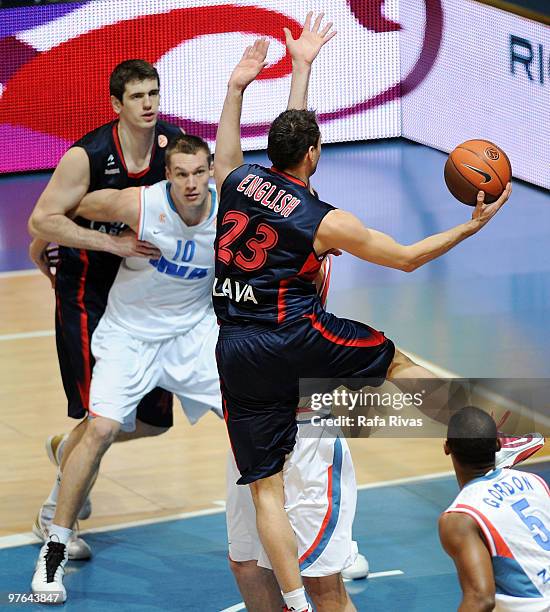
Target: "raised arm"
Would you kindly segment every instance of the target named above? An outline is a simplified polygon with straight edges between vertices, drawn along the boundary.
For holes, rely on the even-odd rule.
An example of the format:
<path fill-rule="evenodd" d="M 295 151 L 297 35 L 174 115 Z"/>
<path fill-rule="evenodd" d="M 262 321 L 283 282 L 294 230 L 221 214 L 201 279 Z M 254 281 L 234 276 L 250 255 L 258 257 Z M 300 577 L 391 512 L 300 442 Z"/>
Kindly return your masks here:
<path fill-rule="evenodd" d="M 86 152 L 81 147 L 73 147 L 67 151 L 60 161 L 49 182 L 36 204 L 28 223 L 29 232 L 34 237 L 33 248 L 36 251 L 47 242 L 53 242 L 70 247 L 111 252 L 121 256 L 137 256 L 144 255 L 138 249 L 138 245 L 134 236 L 125 235 L 115 236 L 78 226 L 70 217 L 74 217 L 77 206 L 89 189 L 90 179 L 89 162 Z M 102 221 L 110 221 L 104 215 L 95 218 Z M 113 221 L 125 221 L 117 218 Z"/>
<path fill-rule="evenodd" d="M 216 138 L 216 145 L 214 161 L 214 175 L 218 191 L 220 192 L 222 184 L 229 173 L 243 163 L 243 156 L 240 137 L 240 123 L 242 108 L 243 95 L 246 88 L 258 75 L 266 65 L 266 58 L 269 42 L 264 39 L 259 39 L 251 46 L 247 47 L 241 59 L 233 71 L 229 80 L 227 92 L 218 127 Z"/>
<path fill-rule="evenodd" d="M 295 40 L 288 28 L 284 28 L 287 49 L 292 59 L 292 70 L 291 87 L 287 109 L 295 109 L 299 110 L 307 108 L 308 88 L 312 64 L 322 47 L 336 35 L 336 31 L 330 32 L 333 23 L 329 22 L 320 30 L 324 14 L 320 12 L 312 26 L 312 20 L 313 12 L 308 12 L 303 29 L 299 38 Z"/>
<path fill-rule="evenodd" d="M 494 216 L 507 200 L 511 192 L 511 184 L 508 184 L 504 192 L 497 201 L 489 205 L 485 204 L 483 192 L 479 192 L 477 204 L 472 215 L 471 220 L 448 230 L 428 237 L 411 245 L 402 245 L 386 234 L 365 227 L 357 217 L 350 213 L 339 209 L 329 212 L 320 224 L 314 243 L 314 249 L 320 255 L 332 249 L 340 249 L 367 261 L 384 266 L 410 272 L 442 255 L 468 237 L 478 232 Z"/>
<path fill-rule="evenodd" d="M 465 514 L 452 512 L 441 515 L 439 522 L 439 533 L 442 546 L 455 563 L 463 595 L 461 603 L 458 609 L 459 612 L 488 612 L 493 610 L 495 605 L 495 583 L 490 554 L 483 541 L 476 523 L 471 517 Z"/>

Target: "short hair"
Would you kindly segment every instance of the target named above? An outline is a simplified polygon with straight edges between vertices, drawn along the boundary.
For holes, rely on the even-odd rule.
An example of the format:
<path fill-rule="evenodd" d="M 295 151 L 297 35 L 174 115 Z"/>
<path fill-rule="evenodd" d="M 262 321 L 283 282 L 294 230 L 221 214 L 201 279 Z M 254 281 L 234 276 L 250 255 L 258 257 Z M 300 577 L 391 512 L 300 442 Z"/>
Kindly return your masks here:
<path fill-rule="evenodd" d="M 452 415 L 448 425 L 447 440 L 450 451 L 460 463 L 470 465 L 486 465 L 494 463 L 497 449 L 497 427 L 493 418 L 484 411 L 474 406 L 467 406 Z"/>
<path fill-rule="evenodd" d="M 110 94 L 122 102 L 123 95 L 125 90 L 126 84 L 135 81 L 143 81 L 149 79 L 156 79 L 160 88 L 160 79 L 157 69 L 150 63 L 140 59 L 130 59 L 122 62 L 117 65 L 112 72 L 110 77 L 109 88 Z"/>
<path fill-rule="evenodd" d="M 280 170 L 294 167 L 301 162 L 311 146 L 316 146 L 320 137 L 320 131 L 314 111 L 292 109 L 283 112 L 274 120 L 269 130 L 267 154 L 274 167 Z"/>
<path fill-rule="evenodd" d="M 165 153 L 165 162 L 168 167 L 170 163 L 170 159 L 173 154 L 180 153 L 189 154 L 193 155 L 202 150 L 206 153 L 208 165 L 210 166 L 212 159 L 210 148 L 206 141 L 199 137 L 194 135 L 183 133 L 170 140 Z"/>

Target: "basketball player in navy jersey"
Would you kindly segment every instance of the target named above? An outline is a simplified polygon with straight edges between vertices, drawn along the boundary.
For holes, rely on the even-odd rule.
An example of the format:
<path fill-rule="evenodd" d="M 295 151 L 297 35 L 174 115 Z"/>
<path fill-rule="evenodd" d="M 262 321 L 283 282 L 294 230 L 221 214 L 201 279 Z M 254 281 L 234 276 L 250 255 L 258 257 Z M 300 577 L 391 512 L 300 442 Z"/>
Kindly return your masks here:
<path fill-rule="evenodd" d="M 311 282 L 327 253 L 340 249 L 372 263 L 409 272 L 440 256 L 482 228 L 506 202 L 512 189 L 510 183 L 496 203 L 486 205 L 481 191 L 470 221 L 406 247 L 387 235 L 367 228 L 353 215 L 320 200 L 311 193 L 309 179 L 315 171 L 321 152 L 320 132 L 313 111 L 287 110 L 272 123 L 268 140 L 268 155 L 273 165 L 270 169 L 254 164 L 244 164 L 240 140 L 240 118 L 244 91 L 265 66 L 268 42 L 262 38 L 249 47 L 231 75 L 217 134 L 215 177 L 220 197 L 216 243 L 216 281 L 213 294 L 215 311 L 221 324 L 217 355 L 226 421 L 240 476 L 239 484 L 249 484 L 256 509 L 259 536 L 280 585 L 288 610 L 308 610 L 300 575 L 295 537 L 285 512 L 282 470 L 287 454 L 293 450 L 296 436 L 295 412 L 299 398 L 299 378 L 334 378 L 407 379 L 434 378 L 433 374 L 405 357 L 384 334 L 361 323 L 335 317 L 324 310 Z"/>
<path fill-rule="evenodd" d="M 550 490 L 547 483 L 535 474 L 517 470 L 497 469 L 495 465 L 495 455 L 501 444 L 495 423 L 491 416 L 476 407 L 468 406 L 455 413 L 450 419 L 444 453 L 451 456 L 460 491 L 455 500 L 439 519 L 439 534 L 443 547 L 455 563 L 463 595 L 458 610 L 462 612 L 482 612 L 496 610 L 502 612 L 547 612 L 550 608 Z"/>
<path fill-rule="evenodd" d="M 86 193 L 105 188 L 121 189 L 134 186 L 150 185 L 163 179 L 165 171 L 164 152 L 170 138 L 182 133 L 178 127 L 157 119 L 159 104 L 159 75 L 154 66 L 142 60 L 127 60 L 116 66 L 111 75 L 109 84 L 112 107 L 118 118 L 85 135 L 64 154 L 34 209 L 29 221 L 29 229 L 34 238 L 30 247 L 30 255 L 40 269 L 49 277 L 56 294 L 56 343 L 62 379 L 68 402 L 68 415 L 81 420 L 87 415 L 91 374 L 94 362 L 90 350 L 91 336 L 105 309 L 108 294 L 122 257 L 134 256 L 147 258 L 158 253 L 149 243 L 140 240 L 120 223 L 90 222 L 81 218 L 71 220 L 65 213 L 75 207 Z M 51 460 L 59 466 L 56 482 L 38 514 L 33 530 L 43 540 L 54 515 L 62 470 L 68 457 L 84 433 L 87 423 L 85 418 L 67 436 L 52 436 L 47 442 L 47 450 Z M 161 434 L 172 426 L 172 395 L 157 388 L 144 398 L 138 408 L 136 431 L 119 435 L 119 441 Z M 90 548 L 75 532 L 68 547 L 70 559 L 89 558 Z M 59 248 L 59 259 L 54 282 L 47 256 L 48 243 L 68 245 Z M 92 510 L 88 498 L 80 512 L 80 518 L 87 518 Z"/>

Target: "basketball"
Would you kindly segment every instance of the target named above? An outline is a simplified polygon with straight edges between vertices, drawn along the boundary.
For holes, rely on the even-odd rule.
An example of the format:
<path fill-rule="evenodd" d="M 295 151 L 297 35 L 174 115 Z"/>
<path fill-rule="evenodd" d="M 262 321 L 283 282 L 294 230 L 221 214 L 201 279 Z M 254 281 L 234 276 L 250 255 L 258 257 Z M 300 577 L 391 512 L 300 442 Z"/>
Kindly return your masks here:
<path fill-rule="evenodd" d="M 444 177 L 447 186 L 452 195 L 462 203 L 472 206 L 476 205 L 477 193 L 481 190 L 485 192 L 485 203 L 491 203 L 497 200 L 504 190 L 512 175 L 511 165 L 508 157 L 505 152 L 492 142 L 478 139 L 466 141 L 456 147 L 450 154 L 444 167 Z"/>

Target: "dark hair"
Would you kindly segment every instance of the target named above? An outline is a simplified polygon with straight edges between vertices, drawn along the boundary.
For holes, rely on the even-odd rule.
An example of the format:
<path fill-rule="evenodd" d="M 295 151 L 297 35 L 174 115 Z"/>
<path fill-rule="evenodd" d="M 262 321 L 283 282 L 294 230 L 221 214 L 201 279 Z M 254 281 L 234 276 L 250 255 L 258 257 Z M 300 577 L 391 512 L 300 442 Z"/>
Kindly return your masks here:
<path fill-rule="evenodd" d="M 112 95 L 122 102 L 123 95 L 125 90 L 126 84 L 135 81 L 143 81 L 149 79 L 156 79 L 160 87 L 160 80 L 159 75 L 155 67 L 151 64 L 143 60 L 137 59 L 130 59 L 122 62 L 117 65 L 111 73 L 109 85 L 110 95 Z"/>
<path fill-rule="evenodd" d="M 320 132 L 314 111 L 292 109 L 283 112 L 273 121 L 269 132 L 267 153 L 274 167 L 280 170 L 294 167 L 301 162 L 311 146 L 316 146 L 320 137 Z"/>
<path fill-rule="evenodd" d="M 207 155 L 208 165 L 210 165 L 212 158 L 209 146 L 203 139 L 195 135 L 185 134 L 183 133 L 170 140 L 165 153 L 165 160 L 166 166 L 169 166 L 171 156 L 176 153 L 195 154 L 202 149 Z"/>
<path fill-rule="evenodd" d="M 493 418 L 483 410 L 473 406 L 468 406 L 461 409 L 452 416 L 449 422 L 447 436 L 448 445 L 452 453 L 460 463 L 471 465 L 486 465 L 494 463 L 497 446 L 497 427 Z"/>

